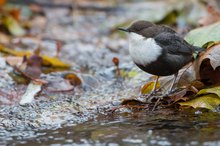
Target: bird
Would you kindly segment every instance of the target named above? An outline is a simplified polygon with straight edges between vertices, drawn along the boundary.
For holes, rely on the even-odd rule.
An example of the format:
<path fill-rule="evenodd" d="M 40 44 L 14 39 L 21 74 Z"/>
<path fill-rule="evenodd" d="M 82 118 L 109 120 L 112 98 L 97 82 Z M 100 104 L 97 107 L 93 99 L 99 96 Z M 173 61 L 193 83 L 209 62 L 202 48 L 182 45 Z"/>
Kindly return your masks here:
<path fill-rule="evenodd" d="M 158 80 L 160 76 L 165 76 L 174 75 L 174 77 L 170 87 L 166 93 L 166 95 L 170 94 L 176 81 L 178 75 L 178 71 L 186 65 L 191 62 L 196 58 L 193 57 L 196 53 L 197 55 L 205 49 L 189 44 L 185 41 L 177 32 L 170 27 L 165 25 L 157 25 L 151 22 L 143 20 L 140 20 L 133 23 L 127 28 L 117 28 L 120 30 L 129 33 L 129 53 L 132 59 L 137 66 L 142 70 L 146 72 L 156 76 L 156 79 L 154 83 L 154 86 L 150 94 L 155 93 L 156 91 L 156 87 Z"/>

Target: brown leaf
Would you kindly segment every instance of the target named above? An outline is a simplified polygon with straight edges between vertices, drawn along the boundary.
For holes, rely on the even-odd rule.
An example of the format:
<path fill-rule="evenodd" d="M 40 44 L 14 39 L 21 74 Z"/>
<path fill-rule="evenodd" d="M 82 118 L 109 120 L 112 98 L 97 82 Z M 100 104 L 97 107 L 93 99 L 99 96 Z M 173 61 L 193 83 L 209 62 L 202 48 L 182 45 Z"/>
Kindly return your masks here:
<path fill-rule="evenodd" d="M 33 55 L 27 59 L 27 66 L 24 72 L 29 76 L 36 79 L 37 78 L 39 78 L 42 72 L 41 67 L 41 66 L 43 59 L 39 56 L 35 55 Z"/>
<path fill-rule="evenodd" d="M 17 21 L 19 22 L 20 21 L 20 17 L 21 9 L 13 9 L 9 11 L 10 15 Z"/>
<path fill-rule="evenodd" d="M 0 6 L 3 6 L 6 2 L 6 0 L 0 0 Z"/>
<path fill-rule="evenodd" d="M 190 86 L 192 86 L 198 90 L 200 90 L 206 87 L 205 86 L 201 81 L 200 81 L 196 80 L 192 82 Z"/>
<path fill-rule="evenodd" d="M 211 84 L 219 84 L 220 82 L 220 75 L 219 77 L 220 70 L 219 65 L 220 67 L 220 43 L 216 43 L 215 45 L 207 49 L 206 50 L 206 51 L 202 53 L 200 57 L 196 60 L 194 61 L 193 65 L 195 69 L 196 73 L 196 78 L 199 79 L 208 81 L 209 80 Z"/>
<path fill-rule="evenodd" d="M 140 109 L 144 109 L 149 108 L 147 104 L 138 100 L 134 99 L 128 99 L 124 100 L 121 104 L 123 107 L 131 109 L 135 112 L 135 111 L 139 111 Z"/>
<path fill-rule="evenodd" d="M 128 99 L 124 100 L 121 104 L 122 105 L 143 105 L 144 103 L 138 100 L 134 99 Z"/>
<path fill-rule="evenodd" d="M 182 89 L 182 90 L 177 92 L 173 94 L 172 93 L 172 97 L 171 95 L 168 100 L 167 99 L 168 104 L 172 104 L 177 102 L 180 101 L 187 101 L 189 98 L 185 96 L 188 90 L 189 89 Z"/>
<path fill-rule="evenodd" d="M 81 80 L 76 74 L 72 73 L 68 73 L 66 74 L 62 77 L 65 77 L 63 78 L 69 81 L 71 85 L 78 86 L 82 84 L 82 81 Z"/>

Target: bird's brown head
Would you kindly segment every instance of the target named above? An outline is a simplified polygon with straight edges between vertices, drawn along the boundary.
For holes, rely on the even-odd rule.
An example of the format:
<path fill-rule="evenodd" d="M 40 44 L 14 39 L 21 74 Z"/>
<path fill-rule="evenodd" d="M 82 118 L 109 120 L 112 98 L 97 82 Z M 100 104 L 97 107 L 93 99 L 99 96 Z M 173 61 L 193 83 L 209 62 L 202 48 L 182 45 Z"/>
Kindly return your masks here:
<path fill-rule="evenodd" d="M 119 30 L 127 32 L 133 32 L 137 33 L 141 31 L 142 30 L 155 25 L 155 24 L 152 23 L 148 21 L 141 20 L 134 22 L 130 27 L 126 28 L 119 28 Z"/>

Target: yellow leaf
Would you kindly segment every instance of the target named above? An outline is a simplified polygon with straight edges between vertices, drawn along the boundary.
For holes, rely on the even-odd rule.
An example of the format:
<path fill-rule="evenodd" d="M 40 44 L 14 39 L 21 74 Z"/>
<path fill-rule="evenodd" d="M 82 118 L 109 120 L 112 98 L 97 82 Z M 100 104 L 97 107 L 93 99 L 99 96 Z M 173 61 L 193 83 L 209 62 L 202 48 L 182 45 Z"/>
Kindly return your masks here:
<path fill-rule="evenodd" d="M 6 16 L 4 17 L 3 17 L 2 21 L 4 25 L 12 35 L 17 36 L 21 36 L 25 35 L 26 32 L 14 18 L 10 16 Z"/>
<path fill-rule="evenodd" d="M 148 82 L 148 83 L 144 85 L 141 89 L 141 94 L 147 94 L 151 92 L 154 86 L 155 82 Z M 156 90 L 157 89 L 160 87 L 160 83 L 158 82 L 156 86 Z"/>
<path fill-rule="evenodd" d="M 57 58 L 53 57 L 51 57 L 44 55 L 39 55 L 42 57 L 43 61 L 43 66 L 57 67 L 64 68 L 69 68 L 70 66 L 70 65 L 63 62 Z M 30 52 L 26 51 L 18 51 L 7 48 L 1 45 L 0 46 L 0 52 L 1 52 L 15 56 L 25 56 L 30 57 L 28 56 L 34 55 Z"/>
<path fill-rule="evenodd" d="M 70 65 L 63 62 L 57 58 L 55 57 L 51 57 L 44 55 L 40 55 L 43 59 L 43 65 L 46 66 L 58 67 L 65 68 L 69 68 L 70 66 Z"/>
<path fill-rule="evenodd" d="M 210 94 L 208 93 L 216 94 L 220 99 L 220 86 L 216 86 L 218 87 L 209 88 L 200 90 L 197 94 L 196 96 L 202 95 L 205 94 Z"/>
<path fill-rule="evenodd" d="M 190 106 L 194 108 L 205 108 L 210 110 L 215 111 L 215 110 L 220 104 L 220 98 L 215 94 L 208 94 L 201 96 L 189 101 L 185 102 L 180 102 L 178 103 L 182 106 Z"/>
<path fill-rule="evenodd" d="M 9 54 L 15 56 L 22 56 L 20 57 L 25 56 L 30 56 L 31 54 L 31 52 L 25 51 L 16 51 L 12 49 L 4 47 L 3 45 L 0 45 L 0 52 L 7 54 Z"/>

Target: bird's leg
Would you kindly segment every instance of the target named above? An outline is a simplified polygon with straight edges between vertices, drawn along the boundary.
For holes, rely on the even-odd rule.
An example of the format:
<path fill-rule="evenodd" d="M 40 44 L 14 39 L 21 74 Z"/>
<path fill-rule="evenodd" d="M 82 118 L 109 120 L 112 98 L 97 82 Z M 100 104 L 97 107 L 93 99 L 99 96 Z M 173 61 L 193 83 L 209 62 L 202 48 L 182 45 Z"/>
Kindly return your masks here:
<path fill-rule="evenodd" d="M 152 89 L 151 94 L 152 94 L 156 92 L 156 88 L 159 78 L 159 76 L 156 76 L 156 81 L 155 79 L 154 85 Z"/>
<path fill-rule="evenodd" d="M 154 97 L 150 98 L 154 93 L 155 95 L 156 89 L 156 88 L 159 78 L 159 76 L 156 76 L 156 80 L 154 81 L 154 85 L 151 91 L 147 96 L 148 97 L 146 97 L 148 101 L 152 101 L 150 100 Z"/>
<path fill-rule="evenodd" d="M 168 96 L 172 91 L 172 89 L 176 81 L 178 75 L 178 71 L 175 75 L 174 73 L 174 78 L 170 87 L 170 88 L 165 95 L 164 95 L 161 97 Z M 154 111 L 158 105 L 160 101 L 160 100 L 163 98 L 159 97 L 154 106 L 152 109 L 152 111 Z"/>
<path fill-rule="evenodd" d="M 166 95 L 169 95 L 171 93 L 177 78 L 178 74 L 178 72 L 174 74 L 174 78 L 171 85 L 169 90 L 167 91 Z"/>

